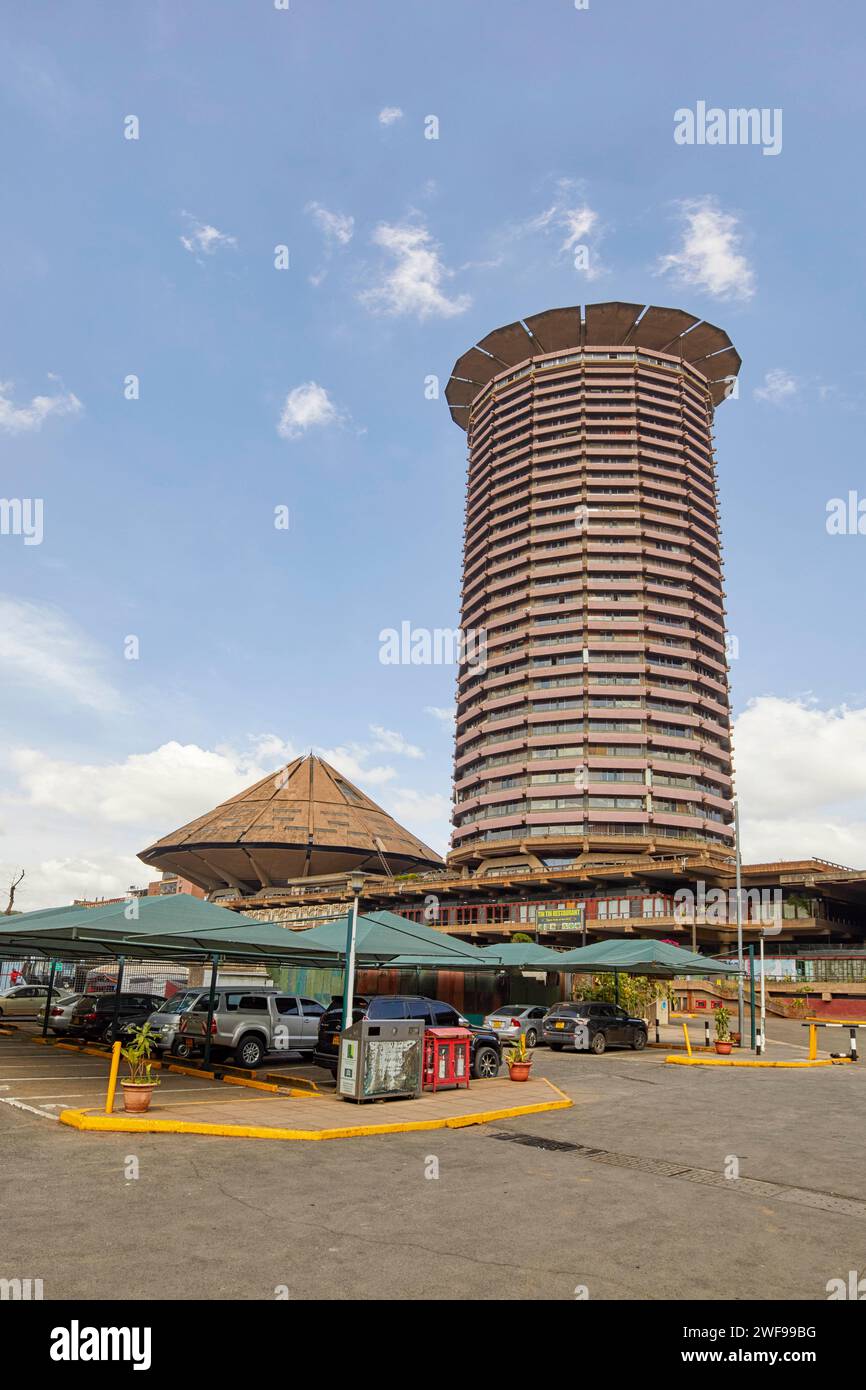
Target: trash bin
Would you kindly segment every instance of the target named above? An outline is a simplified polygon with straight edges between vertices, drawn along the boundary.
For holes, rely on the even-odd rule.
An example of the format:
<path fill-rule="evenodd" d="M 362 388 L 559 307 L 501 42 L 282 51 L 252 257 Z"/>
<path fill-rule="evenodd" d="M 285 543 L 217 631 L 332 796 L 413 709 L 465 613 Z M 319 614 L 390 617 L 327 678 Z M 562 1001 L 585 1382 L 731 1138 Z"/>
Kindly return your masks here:
<path fill-rule="evenodd" d="M 421 1096 L 425 1022 L 418 1020 L 362 1020 L 349 1027 L 341 1034 L 337 1083 L 338 1094 L 344 1099 L 361 1102 L 389 1097 L 404 1098 Z"/>
<path fill-rule="evenodd" d="M 426 1030 L 424 1048 L 424 1070 L 423 1083 L 434 1091 L 446 1087 L 470 1086 L 470 1060 L 471 1034 L 468 1029 L 457 1027 L 431 1027 Z"/>

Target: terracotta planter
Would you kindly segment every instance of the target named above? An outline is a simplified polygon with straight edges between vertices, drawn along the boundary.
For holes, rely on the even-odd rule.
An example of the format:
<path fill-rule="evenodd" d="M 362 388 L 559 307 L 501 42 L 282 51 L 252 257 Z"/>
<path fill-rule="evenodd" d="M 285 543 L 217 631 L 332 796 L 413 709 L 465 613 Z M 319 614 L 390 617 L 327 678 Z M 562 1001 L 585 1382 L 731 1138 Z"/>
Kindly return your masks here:
<path fill-rule="evenodd" d="M 122 1081 L 121 1083 L 123 1094 L 124 1110 L 128 1112 L 141 1113 L 146 1112 L 150 1106 L 155 1084 L 144 1084 Z"/>
<path fill-rule="evenodd" d="M 732 1044 L 729 1040 L 723 1041 L 716 1040 L 715 1045 L 715 1049 L 718 1054 L 723 1055 L 727 1055 L 731 1053 L 732 1048 Z"/>
<path fill-rule="evenodd" d="M 526 1082 L 529 1078 L 531 1066 L 531 1062 L 528 1061 L 509 1064 L 509 1073 L 511 1081 L 520 1082 Z"/>

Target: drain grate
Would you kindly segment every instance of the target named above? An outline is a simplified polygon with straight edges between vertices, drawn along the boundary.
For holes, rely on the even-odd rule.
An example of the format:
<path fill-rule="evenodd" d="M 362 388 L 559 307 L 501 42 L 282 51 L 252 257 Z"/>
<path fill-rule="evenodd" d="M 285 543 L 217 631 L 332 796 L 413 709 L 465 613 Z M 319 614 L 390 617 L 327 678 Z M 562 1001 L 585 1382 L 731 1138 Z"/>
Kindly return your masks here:
<path fill-rule="evenodd" d="M 866 1221 L 866 1202 L 815 1190 L 768 1182 L 753 1178 L 729 1179 L 719 1172 L 643 1156 L 620 1153 L 578 1143 L 556 1140 L 541 1136 L 511 1132 L 495 1132 L 491 1138 L 552 1152 L 568 1152 L 608 1165 L 725 1189 L 746 1196 L 769 1198 L 819 1210 L 847 1215 Z"/>

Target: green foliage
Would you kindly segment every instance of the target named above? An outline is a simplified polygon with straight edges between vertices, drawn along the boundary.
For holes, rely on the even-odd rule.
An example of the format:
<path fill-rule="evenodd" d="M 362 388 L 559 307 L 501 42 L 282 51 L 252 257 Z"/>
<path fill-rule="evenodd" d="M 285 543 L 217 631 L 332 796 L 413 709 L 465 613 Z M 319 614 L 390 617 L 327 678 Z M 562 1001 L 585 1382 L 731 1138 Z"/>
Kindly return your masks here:
<path fill-rule="evenodd" d="M 140 1025 L 132 1025 L 128 1030 L 129 1043 L 121 1049 L 121 1054 L 129 1067 L 129 1082 L 138 1085 L 158 1085 L 160 1079 L 149 1060 L 156 1046 L 156 1033 L 147 1022 Z"/>
<path fill-rule="evenodd" d="M 651 977 L 619 974 L 618 992 L 620 1005 L 635 1017 L 646 1017 L 652 1004 L 659 1000 L 666 1000 L 672 1008 L 675 1004 L 675 994 L 670 982 Z M 591 982 L 582 987 L 576 986 L 575 998 L 590 999 L 613 1003 L 617 997 L 616 979 L 612 972 L 591 976 Z"/>
<path fill-rule="evenodd" d="M 728 1041 L 730 1036 L 729 1025 L 730 1014 L 724 1005 L 720 1005 L 715 1012 L 715 1029 L 717 1041 L 722 1042 Z"/>
<path fill-rule="evenodd" d="M 511 940 L 512 942 L 529 943 L 533 943 L 533 937 L 523 932 L 517 932 L 512 935 Z"/>
<path fill-rule="evenodd" d="M 515 1043 L 506 1051 L 506 1061 L 509 1066 L 521 1063 L 525 1063 L 531 1060 L 527 1049 L 524 1035 L 521 1033 Z"/>

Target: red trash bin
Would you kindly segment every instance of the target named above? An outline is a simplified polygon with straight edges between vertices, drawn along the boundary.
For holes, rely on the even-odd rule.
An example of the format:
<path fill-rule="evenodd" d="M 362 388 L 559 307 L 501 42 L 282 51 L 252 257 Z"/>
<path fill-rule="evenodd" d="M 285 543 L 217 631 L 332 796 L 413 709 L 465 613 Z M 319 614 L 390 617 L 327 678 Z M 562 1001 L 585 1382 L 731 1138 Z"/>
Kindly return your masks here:
<path fill-rule="evenodd" d="M 468 1088 L 470 1083 L 470 1064 L 471 1032 L 464 1027 L 432 1027 L 425 1030 L 423 1086 L 434 1091 L 441 1088 L 464 1086 Z"/>

